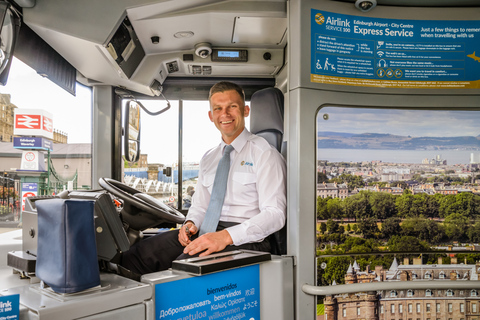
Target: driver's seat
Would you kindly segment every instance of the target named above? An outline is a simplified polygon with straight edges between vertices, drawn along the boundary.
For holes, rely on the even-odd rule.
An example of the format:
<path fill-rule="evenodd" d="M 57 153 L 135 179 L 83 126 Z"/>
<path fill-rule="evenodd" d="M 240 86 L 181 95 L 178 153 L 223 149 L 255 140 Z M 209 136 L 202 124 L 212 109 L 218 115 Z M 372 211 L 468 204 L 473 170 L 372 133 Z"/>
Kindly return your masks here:
<path fill-rule="evenodd" d="M 285 155 L 285 144 L 283 140 L 284 126 L 284 94 L 277 88 L 272 87 L 256 91 L 252 96 L 250 102 L 250 113 L 251 117 L 250 126 L 250 131 L 255 134 L 264 138 L 281 153 Z M 282 255 L 287 253 L 286 236 L 286 225 L 281 229 L 270 236 L 271 254 Z"/>

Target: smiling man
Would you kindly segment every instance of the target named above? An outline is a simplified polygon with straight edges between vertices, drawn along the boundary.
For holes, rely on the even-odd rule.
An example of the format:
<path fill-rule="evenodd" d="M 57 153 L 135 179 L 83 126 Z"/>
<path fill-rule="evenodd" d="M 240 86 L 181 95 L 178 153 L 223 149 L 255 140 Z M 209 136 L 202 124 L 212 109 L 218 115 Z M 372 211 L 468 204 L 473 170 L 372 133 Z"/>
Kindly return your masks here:
<path fill-rule="evenodd" d="M 123 254 L 121 265 L 135 273 L 142 274 L 163 270 L 170 268 L 173 260 L 186 258 L 199 255 L 204 256 L 215 252 L 245 249 L 270 252 L 270 245 L 267 237 L 284 226 L 286 215 L 286 168 L 284 158 L 266 140 L 249 132 L 245 127 L 245 117 L 249 116 L 250 108 L 245 104 L 244 91 L 237 85 L 230 82 L 219 82 L 211 88 L 209 97 L 210 105 L 209 117 L 221 134 L 222 140 L 218 146 L 208 151 L 201 160 L 198 181 L 186 221 L 180 229 L 163 233 L 140 242 Z M 221 208 L 219 221 L 215 231 L 210 231 L 199 236 L 202 225 L 211 208 L 209 206 L 218 165 L 225 151 L 227 145 L 232 151 L 226 156 L 230 163 L 224 198 Z"/>

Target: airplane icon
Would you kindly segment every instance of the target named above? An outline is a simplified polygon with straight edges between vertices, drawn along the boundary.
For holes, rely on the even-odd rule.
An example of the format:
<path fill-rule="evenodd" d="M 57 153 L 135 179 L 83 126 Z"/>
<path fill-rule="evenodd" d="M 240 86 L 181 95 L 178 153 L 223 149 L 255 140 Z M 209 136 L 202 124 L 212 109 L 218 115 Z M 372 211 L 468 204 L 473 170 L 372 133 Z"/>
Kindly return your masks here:
<path fill-rule="evenodd" d="M 469 57 L 479 62 L 480 62 L 480 57 L 475 56 L 475 50 L 474 53 L 466 56 Z"/>

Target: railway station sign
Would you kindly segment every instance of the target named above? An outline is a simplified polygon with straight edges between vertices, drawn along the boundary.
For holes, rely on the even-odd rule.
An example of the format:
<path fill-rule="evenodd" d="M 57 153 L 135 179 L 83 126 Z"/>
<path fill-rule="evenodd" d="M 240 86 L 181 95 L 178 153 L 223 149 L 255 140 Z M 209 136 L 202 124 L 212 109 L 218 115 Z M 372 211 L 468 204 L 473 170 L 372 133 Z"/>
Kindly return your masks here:
<path fill-rule="evenodd" d="M 52 140 L 47 139 L 40 137 L 14 137 L 13 143 L 13 147 L 19 149 L 33 149 L 48 150 L 52 151 L 53 149 L 53 144 Z"/>
<path fill-rule="evenodd" d="M 260 319 L 260 299 L 259 264 L 250 266 L 174 281 L 155 284 L 155 320 L 182 319 L 212 319 L 241 320 Z"/>
<path fill-rule="evenodd" d="M 25 136 L 31 136 L 44 137 L 48 139 L 53 139 L 53 118 L 52 114 L 44 110 L 38 109 L 20 109 L 16 108 L 14 115 L 14 135 Z"/>
<path fill-rule="evenodd" d="M 352 16 L 311 9 L 311 82 L 341 85 L 372 87 L 437 89 L 480 89 L 480 21 L 464 20 L 460 21 L 448 20 L 403 20 Z"/>

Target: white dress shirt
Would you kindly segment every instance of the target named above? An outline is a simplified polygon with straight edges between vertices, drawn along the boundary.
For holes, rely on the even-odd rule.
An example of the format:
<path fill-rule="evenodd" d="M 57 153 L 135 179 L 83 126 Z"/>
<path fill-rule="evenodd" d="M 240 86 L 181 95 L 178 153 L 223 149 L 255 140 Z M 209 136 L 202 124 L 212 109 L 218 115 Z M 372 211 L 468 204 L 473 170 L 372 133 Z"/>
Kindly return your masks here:
<path fill-rule="evenodd" d="M 240 223 L 227 229 L 235 245 L 261 241 L 269 235 L 279 230 L 284 226 L 286 218 L 286 166 L 285 161 L 281 154 L 264 139 L 251 133 L 246 128 L 231 144 L 234 148 L 230 155 L 231 163 L 225 199 L 220 217 L 220 221 Z M 206 152 L 200 162 L 199 176 L 195 192 L 186 219 L 192 221 L 200 230 L 209 202 L 217 166 L 226 145 L 222 140 L 220 145 Z"/>

